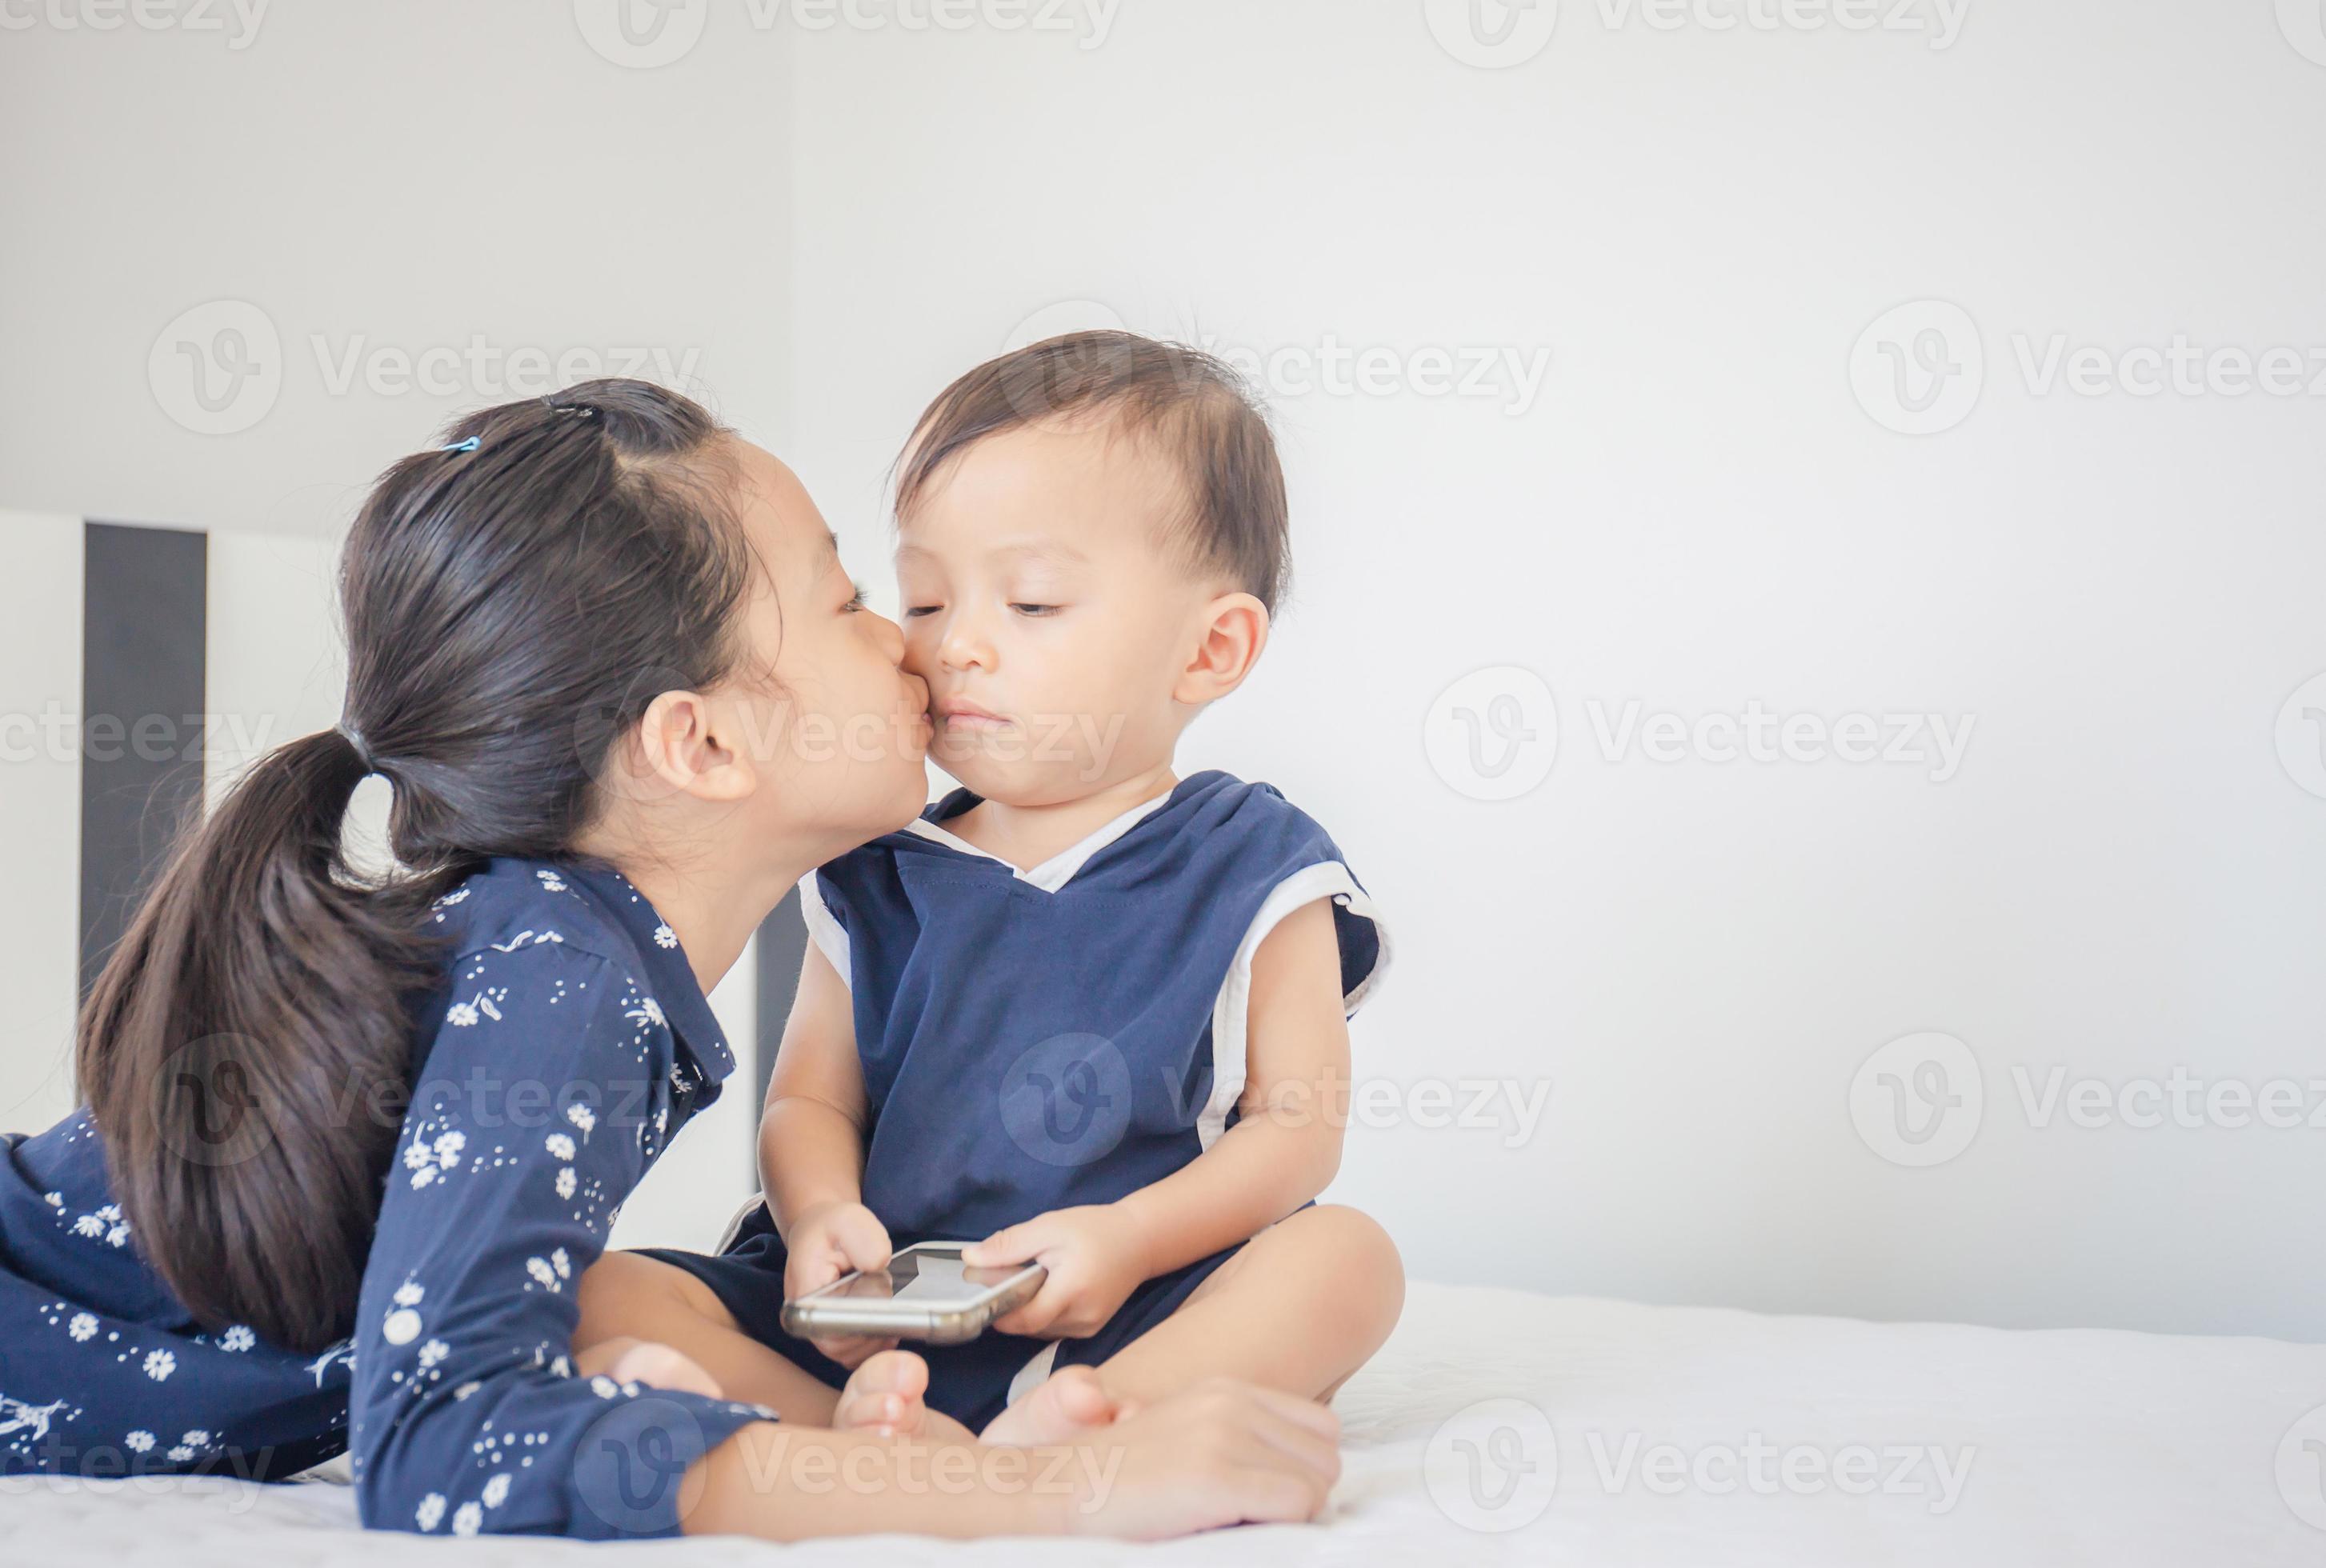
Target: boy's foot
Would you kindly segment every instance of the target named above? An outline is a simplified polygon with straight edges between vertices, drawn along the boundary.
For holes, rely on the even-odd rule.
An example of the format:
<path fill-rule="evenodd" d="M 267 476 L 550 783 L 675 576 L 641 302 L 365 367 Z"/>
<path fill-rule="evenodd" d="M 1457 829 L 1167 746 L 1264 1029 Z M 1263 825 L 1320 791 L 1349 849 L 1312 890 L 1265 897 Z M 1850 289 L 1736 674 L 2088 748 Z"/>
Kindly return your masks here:
<path fill-rule="evenodd" d="M 870 1431 L 884 1436 L 926 1437 L 929 1413 L 924 1398 L 929 1377 L 926 1362 L 914 1352 L 890 1349 L 870 1357 L 854 1370 L 840 1395 L 832 1423 L 835 1430 Z"/>
<path fill-rule="evenodd" d="M 996 1417 L 979 1437 L 982 1443 L 1011 1446 L 1034 1446 L 1067 1443 L 1092 1428 L 1108 1425 L 1131 1413 L 1105 1391 L 1093 1368 L 1079 1366 L 1060 1369 Z"/>
<path fill-rule="evenodd" d="M 720 1385 L 702 1366 L 669 1345 L 625 1336 L 604 1341 L 575 1355 L 576 1369 L 584 1378 L 601 1374 L 620 1384 L 635 1383 L 663 1389 L 697 1394 L 711 1398 L 724 1397 Z"/>

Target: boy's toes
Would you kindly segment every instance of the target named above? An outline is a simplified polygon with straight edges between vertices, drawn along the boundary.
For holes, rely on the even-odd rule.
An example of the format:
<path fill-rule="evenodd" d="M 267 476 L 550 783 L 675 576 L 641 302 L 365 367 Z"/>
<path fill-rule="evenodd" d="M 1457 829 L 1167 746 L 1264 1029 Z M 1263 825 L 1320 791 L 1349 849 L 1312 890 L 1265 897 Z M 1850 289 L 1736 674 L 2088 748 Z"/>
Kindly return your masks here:
<path fill-rule="evenodd" d="M 1056 1373 L 994 1419 L 980 1436 L 982 1442 L 1011 1446 L 1034 1446 L 1068 1442 L 1088 1429 L 1112 1424 L 1122 1414 L 1116 1400 L 1106 1392 L 1094 1369 L 1071 1366 Z"/>
<path fill-rule="evenodd" d="M 926 1426 L 927 1410 L 924 1400 L 928 1377 L 926 1361 L 912 1352 L 891 1350 L 874 1354 L 856 1369 L 842 1389 L 833 1418 L 835 1430 L 871 1430 L 886 1435 L 921 1436 Z"/>

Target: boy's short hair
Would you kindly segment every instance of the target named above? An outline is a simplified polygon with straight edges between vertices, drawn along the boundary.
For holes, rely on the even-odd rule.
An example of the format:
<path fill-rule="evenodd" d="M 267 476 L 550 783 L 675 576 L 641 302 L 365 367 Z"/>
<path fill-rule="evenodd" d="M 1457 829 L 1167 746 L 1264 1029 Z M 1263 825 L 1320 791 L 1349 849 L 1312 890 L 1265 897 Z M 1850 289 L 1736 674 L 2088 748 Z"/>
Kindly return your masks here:
<path fill-rule="evenodd" d="M 1003 355 L 965 373 L 926 408 L 898 463 L 896 510 L 900 519 L 911 510 L 949 461 L 983 438 L 1055 418 L 1110 417 L 1177 465 L 1183 476 L 1186 505 L 1173 531 L 1195 571 L 1217 571 L 1274 612 L 1289 580 L 1289 512 L 1282 473 L 1266 418 L 1241 376 L 1223 361 L 1201 350 L 1112 329 L 1058 336 Z"/>

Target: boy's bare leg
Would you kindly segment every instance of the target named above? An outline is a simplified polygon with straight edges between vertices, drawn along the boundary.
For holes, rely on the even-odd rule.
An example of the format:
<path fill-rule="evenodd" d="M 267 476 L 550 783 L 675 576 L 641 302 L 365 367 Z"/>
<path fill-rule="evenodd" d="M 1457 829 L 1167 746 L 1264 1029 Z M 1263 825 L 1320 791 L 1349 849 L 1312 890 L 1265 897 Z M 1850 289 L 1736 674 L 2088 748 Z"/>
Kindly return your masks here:
<path fill-rule="evenodd" d="M 585 1271 L 576 1295 L 582 1316 L 573 1339 L 577 1365 L 594 1371 L 639 1342 L 668 1347 L 707 1372 L 726 1399 L 768 1406 L 787 1422 L 815 1427 L 887 1429 L 933 1440 L 966 1440 L 970 1434 L 959 1423 L 922 1405 L 927 1371 L 917 1356 L 891 1352 L 870 1359 L 852 1376 L 846 1390 L 836 1390 L 742 1331 L 713 1291 L 688 1271 L 641 1255 L 609 1251 Z M 593 1354 L 602 1347 L 612 1347 L 612 1354 Z"/>
<path fill-rule="evenodd" d="M 1229 1376 L 1308 1398 L 1326 1399 L 1385 1341 L 1401 1311 L 1405 1286 L 1401 1260 L 1387 1232 L 1367 1215 L 1346 1206 L 1321 1205 L 1298 1211 L 1257 1235 L 1209 1276 L 1170 1317 L 1098 1367 L 1101 1382 L 1115 1399 L 1145 1406 L 1186 1388 L 1207 1377 Z"/>

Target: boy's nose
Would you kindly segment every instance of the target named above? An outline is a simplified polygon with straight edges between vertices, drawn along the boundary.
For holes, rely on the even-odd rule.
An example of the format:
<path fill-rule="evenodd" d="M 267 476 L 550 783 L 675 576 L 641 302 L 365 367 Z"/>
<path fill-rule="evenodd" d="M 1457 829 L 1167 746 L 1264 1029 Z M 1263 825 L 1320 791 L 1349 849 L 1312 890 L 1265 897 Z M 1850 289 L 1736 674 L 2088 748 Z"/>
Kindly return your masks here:
<path fill-rule="evenodd" d="M 976 634 L 975 630 L 963 622 L 957 621 L 948 626 L 938 648 L 939 657 L 949 669 L 978 668 L 991 671 L 995 663 L 991 642 Z"/>

